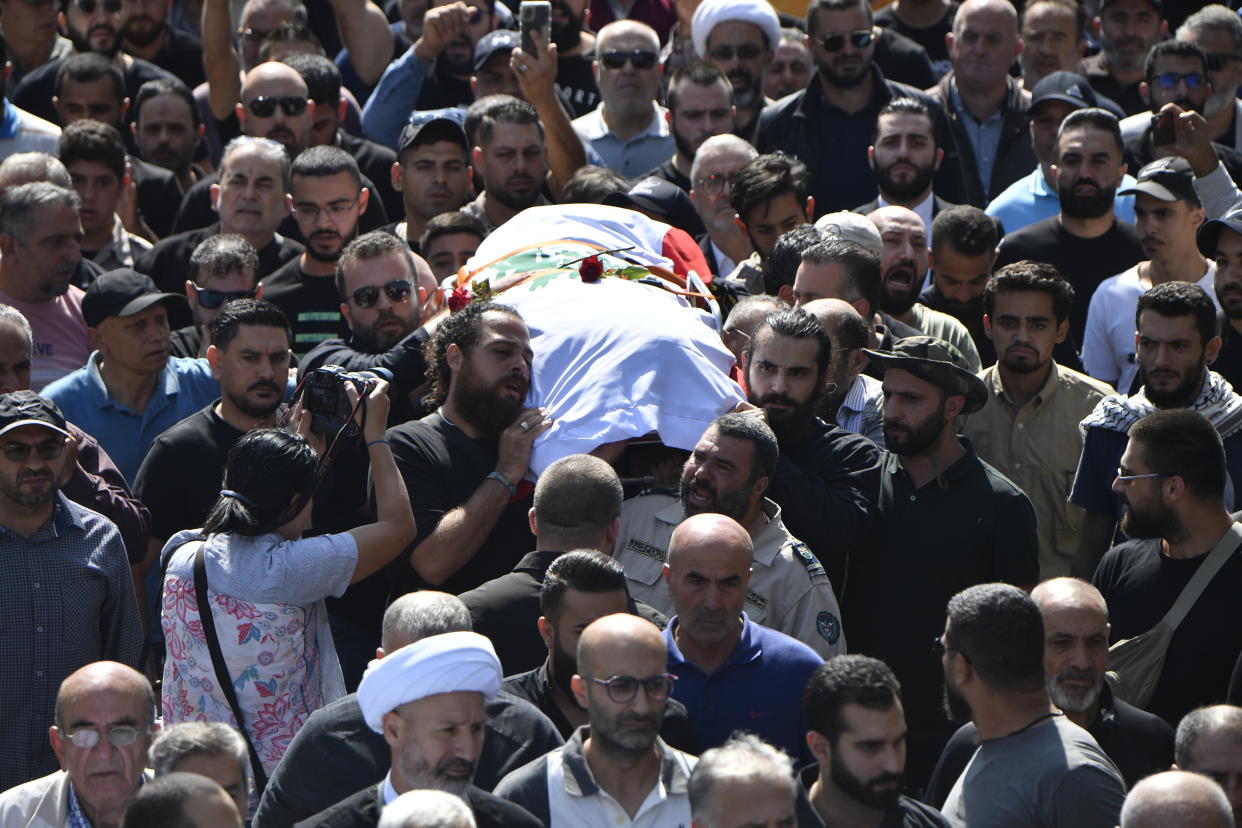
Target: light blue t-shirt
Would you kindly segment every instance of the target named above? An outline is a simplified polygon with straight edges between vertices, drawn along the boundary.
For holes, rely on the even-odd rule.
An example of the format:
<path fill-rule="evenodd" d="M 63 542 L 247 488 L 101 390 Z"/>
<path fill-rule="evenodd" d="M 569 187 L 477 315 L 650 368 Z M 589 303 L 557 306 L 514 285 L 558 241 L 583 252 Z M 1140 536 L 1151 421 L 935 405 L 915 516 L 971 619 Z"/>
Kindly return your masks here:
<path fill-rule="evenodd" d="M 985 214 L 1002 220 L 1006 234 L 1060 213 L 1059 195 L 1049 187 L 1039 166 L 1032 173 L 1012 184 L 992 200 L 985 209 Z M 1122 220 L 1134 224 L 1134 195 L 1116 196 L 1114 207 L 1115 216 Z M 1123 178 L 1117 190 L 1135 186 L 1136 180 L 1127 173 Z"/>

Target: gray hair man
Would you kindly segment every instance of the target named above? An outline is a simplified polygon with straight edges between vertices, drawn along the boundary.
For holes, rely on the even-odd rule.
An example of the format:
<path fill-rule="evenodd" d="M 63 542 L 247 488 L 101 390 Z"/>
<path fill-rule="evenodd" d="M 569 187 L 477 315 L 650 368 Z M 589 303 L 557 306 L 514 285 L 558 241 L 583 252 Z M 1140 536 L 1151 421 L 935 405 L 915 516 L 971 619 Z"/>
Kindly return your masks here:
<path fill-rule="evenodd" d="M 1196 709 L 1185 715 L 1177 726 L 1175 746 L 1175 767 L 1209 777 L 1221 786 L 1230 804 L 1235 825 L 1242 826 L 1242 708 L 1227 703 Z"/>
<path fill-rule="evenodd" d="M 249 756 L 245 739 L 233 726 L 220 722 L 184 722 L 168 725 L 162 729 L 150 748 L 150 764 L 157 778 L 177 772 L 199 774 L 216 782 L 234 802 L 239 813 L 246 814 L 248 807 Z"/>
<path fill-rule="evenodd" d="M 738 826 L 792 826 L 796 823 L 795 807 L 797 792 L 792 760 L 784 753 L 750 733 L 737 733 L 724 745 L 704 752 L 690 778 L 688 789 L 693 817 L 692 828 L 734 828 Z"/>
<path fill-rule="evenodd" d="M 1222 791 L 1209 780 L 1197 774 L 1174 770 L 1151 776 L 1137 784 L 1126 797 L 1120 819 L 1120 828 L 1162 828 L 1173 825 L 1183 828 L 1230 828 L 1233 824 L 1229 804 Z"/>

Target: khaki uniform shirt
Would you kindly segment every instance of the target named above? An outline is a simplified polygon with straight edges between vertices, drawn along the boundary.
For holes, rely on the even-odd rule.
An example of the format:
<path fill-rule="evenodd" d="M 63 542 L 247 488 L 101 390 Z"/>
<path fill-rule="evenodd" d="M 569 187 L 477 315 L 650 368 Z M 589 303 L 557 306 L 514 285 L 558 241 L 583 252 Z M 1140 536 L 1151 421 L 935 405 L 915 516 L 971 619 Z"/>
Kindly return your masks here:
<path fill-rule="evenodd" d="M 961 431 L 973 441 L 978 456 L 1008 477 L 1026 493 L 1037 514 L 1040 580 L 1068 575 L 1082 521 L 1082 509 L 1067 502 L 1083 445 L 1077 424 L 1093 410 L 1097 402 L 1114 391 L 1109 385 L 1055 363 L 1041 391 L 1019 410 L 1004 389 L 996 364 L 979 373 L 989 388 L 989 402 L 982 410 L 968 416 Z"/>
<path fill-rule="evenodd" d="M 753 536 L 754 554 L 751 578 L 743 609 L 751 620 L 790 636 L 812 648 L 825 659 L 847 652 L 838 602 L 824 568 L 806 545 L 790 535 L 781 521 L 779 505 L 765 497 L 763 512 L 769 521 Z M 685 517 L 679 499 L 665 494 L 649 494 L 626 501 L 621 514 L 621 524 L 614 556 L 625 569 L 631 595 L 672 616 L 675 611 L 662 574 L 672 533 Z"/>

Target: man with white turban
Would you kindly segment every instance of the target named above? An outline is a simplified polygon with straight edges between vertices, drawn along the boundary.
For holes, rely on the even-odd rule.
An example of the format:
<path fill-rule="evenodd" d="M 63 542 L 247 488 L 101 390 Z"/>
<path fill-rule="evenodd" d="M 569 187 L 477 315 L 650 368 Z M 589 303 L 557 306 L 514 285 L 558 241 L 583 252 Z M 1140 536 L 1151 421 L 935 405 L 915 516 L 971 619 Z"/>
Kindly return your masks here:
<path fill-rule="evenodd" d="M 734 133 L 753 142 L 756 137 L 759 116 L 767 101 L 764 92 L 769 62 L 781 39 L 780 22 L 772 5 L 764 0 L 703 0 L 694 12 L 691 24 L 691 35 L 698 55 L 719 68 L 731 82 L 735 109 Z"/>
<path fill-rule="evenodd" d="M 502 677 L 500 663 L 488 638 L 472 632 L 450 632 L 425 638 L 370 663 L 358 690 L 358 701 L 367 725 L 382 735 L 391 748 L 392 769 L 378 785 L 369 786 L 299 825 L 321 828 L 376 828 L 383 808 L 409 790 L 434 789 L 458 795 L 469 805 L 480 828 L 539 826 L 539 821 L 517 805 L 494 796 L 472 785 L 475 767 L 483 746 L 485 702 L 497 694 Z"/>

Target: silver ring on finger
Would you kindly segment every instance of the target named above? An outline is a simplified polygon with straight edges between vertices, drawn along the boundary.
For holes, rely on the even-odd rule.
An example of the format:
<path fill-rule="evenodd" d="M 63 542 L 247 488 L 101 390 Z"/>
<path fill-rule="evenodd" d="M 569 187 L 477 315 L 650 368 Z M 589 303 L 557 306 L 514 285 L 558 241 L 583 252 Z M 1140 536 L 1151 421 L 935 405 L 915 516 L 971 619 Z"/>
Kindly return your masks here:
<path fill-rule="evenodd" d="M 519 428 L 524 432 L 528 431 L 530 429 L 530 425 L 525 421 L 521 421 L 519 424 Z"/>

